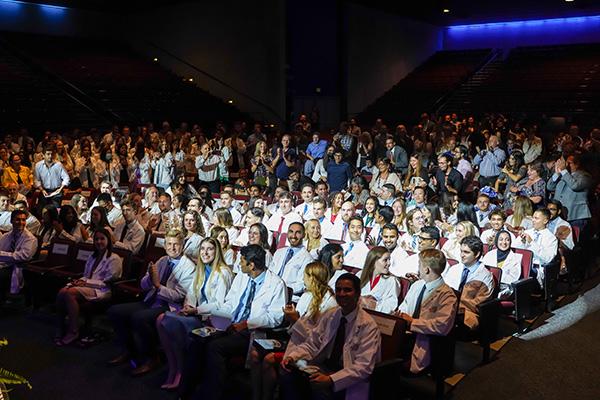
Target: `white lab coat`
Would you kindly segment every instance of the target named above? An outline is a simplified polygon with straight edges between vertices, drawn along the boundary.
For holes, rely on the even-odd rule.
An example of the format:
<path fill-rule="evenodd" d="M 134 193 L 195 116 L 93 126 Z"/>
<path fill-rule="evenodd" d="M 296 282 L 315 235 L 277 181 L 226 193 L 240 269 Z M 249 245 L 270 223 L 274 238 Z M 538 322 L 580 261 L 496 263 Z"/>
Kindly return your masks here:
<path fill-rule="evenodd" d="M 349 322 L 346 328 L 346 338 L 343 349 L 343 369 L 330 375 L 333 382 L 333 391 L 346 390 L 345 400 L 363 400 L 369 398 L 369 378 L 373 371 L 376 363 L 380 360 L 381 336 L 378 326 L 369 314 L 359 306 L 354 311 L 356 315 L 349 333 Z M 303 343 L 295 347 L 286 355 L 296 360 L 303 359 L 312 365 L 317 365 L 325 361 L 332 351 L 330 343 L 333 343 L 342 315 L 341 308 L 335 307 L 322 315 L 317 325 Z"/>
<path fill-rule="evenodd" d="M 22 288 L 24 283 L 22 269 L 19 265 L 32 259 L 36 253 L 38 246 L 38 239 L 25 228 L 17 240 L 14 252 L 11 248 L 13 237 L 13 232 L 12 230 L 0 236 L 0 268 L 13 268 L 11 277 L 10 294 L 17 294 Z"/>
<path fill-rule="evenodd" d="M 521 267 L 522 255 L 514 252 L 510 251 L 501 268 L 502 271 L 501 282 L 503 284 L 509 285 L 519 279 L 522 271 Z M 497 267 L 497 249 L 493 249 L 486 254 L 481 261 L 484 265 L 492 267 Z"/>
<path fill-rule="evenodd" d="M 369 281 L 362 287 L 361 296 L 371 296 L 375 298 L 376 302 L 375 312 L 376 311 L 384 313 L 389 313 L 396 309 L 398 305 L 398 297 L 400 294 L 400 287 L 398 279 L 392 275 L 381 275 L 381 277 L 375 286 L 372 289 Z M 362 278 L 363 269 L 357 273 L 358 278 Z"/>
<path fill-rule="evenodd" d="M 181 308 L 184 298 L 190 290 L 193 282 L 195 269 L 195 265 L 187 256 L 183 255 L 176 267 L 174 267 L 165 285 L 162 285 L 157 289 L 153 286 L 148 271 L 142 279 L 140 283 L 140 287 L 147 292 L 144 299 L 145 300 L 149 299 L 153 293 L 157 291 L 157 298 L 167 301 L 170 311 L 177 311 Z M 162 275 L 162 271 L 166 268 L 169 260 L 169 256 L 162 256 L 156 263 L 158 268 L 159 276 Z"/>
<path fill-rule="evenodd" d="M 256 292 L 250 308 L 250 313 L 247 323 L 249 329 L 262 328 L 272 328 L 280 325 L 283 319 L 283 308 L 286 304 L 287 290 L 285 283 L 275 274 L 268 270 L 265 270 L 266 275 L 265 280 L 260 288 Z M 238 273 L 235 277 L 224 303 L 215 303 L 209 312 L 232 316 L 238 306 L 251 278 L 246 273 Z M 200 309 L 204 310 L 201 305 Z"/>
<path fill-rule="evenodd" d="M 86 287 L 75 287 L 87 301 L 100 301 L 109 299 L 111 296 L 111 289 L 106 283 L 120 278 L 122 274 L 122 260 L 120 256 L 113 252 L 109 257 L 106 251 L 102 259 L 95 270 L 91 271 L 96 261 L 92 254 L 88 258 L 85 265 L 83 279 L 86 283 Z"/>
<path fill-rule="evenodd" d="M 226 267 L 222 267 L 219 274 L 213 269 L 206 283 L 205 288 L 206 299 L 201 301 L 202 297 L 201 293 L 202 285 L 197 288 L 197 270 L 194 274 L 194 279 L 192 285 L 185 298 L 184 303 L 197 308 L 198 314 L 209 314 L 216 303 L 217 304 L 221 304 L 225 302 L 225 299 L 233 281 L 234 276 L 230 268 Z M 204 268 L 201 264 L 198 268 Z"/>
<path fill-rule="evenodd" d="M 344 254 L 344 265 L 360 269 L 364 268 L 364 265 L 369 249 L 367 245 L 362 241 L 357 241 L 353 242 L 347 242 L 342 245 L 342 247 Z M 355 243 L 350 251 L 350 243 Z"/>
<path fill-rule="evenodd" d="M 292 257 L 285 266 L 282 274 L 280 274 L 281 268 L 290 247 L 285 247 L 281 248 L 276 251 L 270 264 L 269 265 L 269 270 L 275 274 L 280 276 L 288 287 L 292 288 L 294 295 L 293 300 L 298 301 L 305 288 L 303 279 L 304 275 L 304 271 L 307 264 L 313 261 L 313 258 L 303 245 L 300 249 L 296 250 Z"/>
<path fill-rule="evenodd" d="M 117 224 L 115 228 L 114 235 L 117 240 L 114 244 L 115 247 L 125 249 L 131 251 L 132 254 L 136 255 L 141 252 L 145 237 L 145 231 L 141 224 L 137 219 L 128 225 L 127 231 L 122 241 L 120 241 L 121 236 L 126 224 L 125 220 L 121 219 Z"/>

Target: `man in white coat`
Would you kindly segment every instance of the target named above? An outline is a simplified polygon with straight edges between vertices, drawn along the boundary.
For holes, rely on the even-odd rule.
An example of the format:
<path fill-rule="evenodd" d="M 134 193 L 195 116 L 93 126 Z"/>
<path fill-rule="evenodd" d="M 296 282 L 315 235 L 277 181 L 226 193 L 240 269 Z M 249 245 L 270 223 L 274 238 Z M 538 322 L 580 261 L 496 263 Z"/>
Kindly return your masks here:
<path fill-rule="evenodd" d="M 23 277 L 22 270 L 19 265 L 24 262 L 30 261 L 36 253 L 38 244 L 37 238 L 30 232 L 26 228 L 27 212 L 20 210 L 13 210 L 11 216 L 12 230 L 6 233 L 0 237 L 0 301 L 3 300 L 6 291 L 10 286 L 10 292 L 17 295 L 23 286 Z"/>
<path fill-rule="evenodd" d="M 178 311 L 181 307 L 187 292 L 191 289 L 195 268 L 195 264 L 183 254 L 183 233 L 172 229 L 165 236 L 165 248 L 167 255 L 162 257 L 155 263 L 150 263 L 146 275 L 142 278 L 140 285 L 144 295 L 143 301 L 115 305 L 108 309 L 108 315 L 111 321 L 120 344 L 125 349 L 124 353 L 109 361 L 109 365 L 118 365 L 126 362 L 131 359 L 136 360 L 136 367 L 131 373 L 136 376 L 149 372 L 159 365 L 158 352 L 158 339 L 155 324 L 156 318 L 161 314 L 167 311 Z"/>
<path fill-rule="evenodd" d="M 278 201 L 279 207 L 277 211 L 273 213 L 266 223 L 265 225 L 269 231 L 279 233 L 286 232 L 290 224 L 294 222 L 302 222 L 302 218 L 297 213 L 293 211 L 293 196 L 288 192 L 281 193 Z"/>
<path fill-rule="evenodd" d="M 365 262 L 369 249 L 365 243 L 363 237 L 364 234 L 363 221 L 361 217 L 355 216 L 350 219 L 348 226 L 349 236 L 350 240 L 343 244 L 342 247 L 344 254 L 344 264 L 351 267 L 361 269 L 364 267 Z"/>
<path fill-rule="evenodd" d="M 415 340 L 410 363 L 410 372 L 419 373 L 430 365 L 431 358 L 429 338 L 430 335 L 444 336 L 448 334 L 454 325 L 458 301 L 454 292 L 444 281 L 441 276 L 446 267 L 446 258 L 440 250 L 432 249 L 422 250 L 419 254 L 419 274 L 420 280 L 412 284 L 406 296 L 398 309 L 399 316 L 407 322 L 409 331 L 415 334 Z"/>
<path fill-rule="evenodd" d="M 281 378 L 283 399 L 327 398 L 353 400 L 360 400 L 369 398 L 369 378 L 380 358 L 381 336 L 378 326 L 367 312 L 358 306 L 361 292 L 359 277 L 346 272 L 337 279 L 335 288 L 336 300 L 339 306 L 329 310 L 321 316 L 317 325 L 303 343 L 295 347 L 285 354 L 281 364 L 283 371 Z"/>
<path fill-rule="evenodd" d="M 218 313 L 231 316 L 231 324 L 223 336 L 216 337 L 207 344 L 204 377 L 202 384 L 202 398 L 206 400 L 217 400 L 221 398 L 227 375 L 227 358 L 246 355 L 251 338 L 251 333 L 258 328 L 273 328 L 279 325 L 283 319 L 283 308 L 286 304 L 287 290 L 284 282 L 275 274 L 267 269 L 265 262 L 265 250 L 258 245 L 249 245 L 241 249 L 241 273 L 237 274 L 223 304 L 212 311 L 213 314 Z"/>
<path fill-rule="evenodd" d="M 462 331 L 466 333 L 470 330 L 474 330 L 478 327 L 479 319 L 477 306 L 489 298 L 493 292 L 494 286 L 494 282 L 493 277 L 482 262 L 480 261 L 483 253 L 483 244 L 479 238 L 475 236 L 467 236 L 461 240 L 461 262 L 445 269 L 442 275 L 444 279 L 445 283 L 460 293 L 458 315 L 459 313 L 459 325 Z"/>
<path fill-rule="evenodd" d="M 277 250 L 274 255 L 272 261 L 268 267 L 270 271 L 282 278 L 286 285 L 293 290 L 293 301 L 297 302 L 304 291 L 304 271 L 307 264 L 314 260 L 303 244 L 305 233 L 305 229 L 303 225 L 297 221 L 289 225 L 287 233 L 287 238 L 290 246 L 283 247 Z"/>
<path fill-rule="evenodd" d="M 115 227 L 114 235 L 117 240 L 114 244 L 115 247 L 129 250 L 134 255 L 138 255 L 142 248 L 145 237 L 145 231 L 137 217 L 138 212 L 137 204 L 128 200 L 124 200 L 121 205 L 121 210 L 123 217 L 123 219 L 119 221 Z"/>

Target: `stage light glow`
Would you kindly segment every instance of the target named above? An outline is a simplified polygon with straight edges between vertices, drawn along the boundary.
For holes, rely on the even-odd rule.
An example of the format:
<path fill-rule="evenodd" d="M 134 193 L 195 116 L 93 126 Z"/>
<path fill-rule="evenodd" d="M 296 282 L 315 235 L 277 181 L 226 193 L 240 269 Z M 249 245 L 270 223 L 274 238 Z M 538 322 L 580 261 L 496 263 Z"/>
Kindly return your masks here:
<path fill-rule="evenodd" d="M 457 31 L 461 31 L 468 30 L 472 32 L 476 30 L 510 29 L 520 29 L 528 27 L 543 26 L 550 28 L 553 26 L 584 24 L 595 24 L 600 23 L 600 15 L 596 15 L 592 16 L 573 17 L 531 20 L 512 21 L 500 22 L 458 25 L 451 25 L 446 28 L 448 32 Z"/>

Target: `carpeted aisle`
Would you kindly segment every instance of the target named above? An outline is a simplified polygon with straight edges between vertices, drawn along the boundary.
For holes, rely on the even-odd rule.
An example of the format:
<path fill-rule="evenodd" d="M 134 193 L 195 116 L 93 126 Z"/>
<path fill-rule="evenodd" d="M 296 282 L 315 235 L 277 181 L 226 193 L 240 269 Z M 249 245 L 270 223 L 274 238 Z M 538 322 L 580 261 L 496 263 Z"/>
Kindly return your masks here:
<path fill-rule="evenodd" d="M 585 294 L 574 302 L 556 311 L 557 315 L 546 320 L 544 325 L 526 335 L 527 339 L 515 338 L 504 346 L 497 359 L 489 364 L 475 369 L 458 384 L 453 393 L 453 399 L 461 400 L 524 399 L 565 400 L 600 400 L 600 363 L 600 339 L 598 333 L 600 329 L 600 295 L 600 285 Z M 582 307 L 590 314 L 581 313 Z M 573 325 L 564 324 L 565 321 L 573 322 Z M 571 318 L 574 313 L 577 317 L 576 321 Z"/>
<path fill-rule="evenodd" d="M 52 342 L 54 329 L 48 316 L 12 315 L 0 315 L 0 338 L 6 338 L 9 342 L 8 346 L 0 348 L 0 367 L 7 369 L 28 379 L 33 387 L 30 391 L 23 386 L 12 386 L 13 390 L 10 394 L 10 400 L 63 400 L 74 399 L 97 400 L 173 399 L 178 397 L 174 394 L 159 389 L 167 374 L 164 368 L 140 378 L 130 378 L 128 366 L 109 367 L 105 365 L 106 361 L 116 355 L 117 349 L 110 341 L 87 349 L 72 347 L 56 347 Z"/>

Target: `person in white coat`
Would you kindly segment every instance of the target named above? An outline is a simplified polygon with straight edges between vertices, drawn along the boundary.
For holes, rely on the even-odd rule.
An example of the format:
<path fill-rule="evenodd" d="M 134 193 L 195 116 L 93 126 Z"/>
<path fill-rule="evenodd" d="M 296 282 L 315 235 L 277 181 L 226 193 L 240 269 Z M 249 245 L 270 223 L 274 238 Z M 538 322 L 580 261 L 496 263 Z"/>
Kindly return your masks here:
<path fill-rule="evenodd" d="M 558 239 L 547 227 L 551 215 L 549 210 L 545 208 L 540 208 L 534 212 L 532 219 L 533 227 L 522 232 L 515 244 L 515 247 L 531 250 L 533 253 L 533 261 L 532 276 L 536 277 L 541 287 L 543 286 L 544 276 L 544 267 L 552 261 L 558 252 Z"/>
<path fill-rule="evenodd" d="M 202 398 L 206 400 L 220 400 L 225 384 L 227 369 L 227 358 L 234 356 L 243 356 L 247 354 L 252 335 L 259 328 L 273 328 L 281 324 L 283 317 L 283 308 L 287 301 L 287 291 L 284 281 L 274 273 L 268 270 L 265 264 L 265 250 L 258 245 L 249 245 L 241 249 L 241 268 L 242 272 L 237 274 L 223 304 L 217 304 L 210 313 L 231 316 L 231 324 L 224 335 L 215 338 L 207 343 L 204 373 L 202 384 Z"/>
<path fill-rule="evenodd" d="M 324 313 L 316 326 L 301 344 L 293 348 L 283 359 L 281 365 L 284 372 L 281 378 L 283 399 L 303 399 L 320 396 L 334 396 L 337 392 L 345 391 L 345 400 L 360 400 L 369 398 L 369 378 L 373 371 L 376 363 L 380 360 L 381 334 L 377 325 L 370 315 L 359 306 L 360 296 L 360 279 L 349 272 L 340 276 L 336 283 L 335 295 L 338 306 Z"/>
<path fill-rule="evenodd" d="M 72 281 L 60 290 L 57 295 L 56 304 L 58 323 L 58 333 L 55 339 L 55 343 L 60 346 L 70 344 L 79 338 L 78 316 L 81 303 L 91 301 L 97 302 L 110 300 L 111 290 L 108 283 L 121 277 L 122 271 L 122 259 L 113 250 L 111 233 L 104 229 L 95 230 L 93 237 L 94 252 L 88 257 L 82 278 Z M 65 317 L 68 317 L 68 326 L 64 334 Z"/>
<path fill-rule="evenodd" d="M 390 274 L 390 252 L 384 247 L 377 247 L 371 249 L 367 256 L 364 268 L 358 272 L 361 284 L 361 299 L 363 307 L 384 313 L 389 313 L 396 309 L 398 305 L 398 297 L 400 293 L 400 286 L 396 277 Z"/>
<path fill-rule="evenodd" d="M 268 268 L 272 272 L 281 277 L 287 286 L 293 290 L 293 301 L 298 301 L 304 290 L 304 284 L 303 279 L 304 273 L 304 269 L 308 263 L 313 261 L 313 258 L 303 244 L 305 233 L 305 229 L 302 223 L 296 222 L 289 225 L 287 232 L 287 236 L 290 246 L 283 247 L 277 250 L 274 255 L 271 263 Z"/>
<path fill-rule="evenodd" d="M 6 291 L 9 287 L 12 294 L 18 294 L 23 286 L 23 274 L 20 264 L 31 260 L 36 253 L 38 245 L 38 241 L 36 237 L 26 229 L 27 212 L 20 210 L 13 210 L 11 216 L 12 230 L 0 236 L 0 300 L 3 300 Z"/>
<path fill-rule="evenodd" d="M 159 362 L 157 350 L 158 344 L 155 322 L 158 316 L 167 311 L 177 311 L 181 309 L 185 297 L 190 290 L 193 282 L 195 267 L 194 263 L 183 254 L 183 234 L 176 230 L 169 230 L 165 236 L 165 244 L 166 256 L 161 257 L 156 263 L 150 263 L 147 272 L 140 282 L 140 286 L 143 292 L 143 301 L 115 305 L 109 308 L 108 313 L 120 345 L 124 348 L 125 352 L 109 361 L 109 365 L 119 365 L 132 359 L 136 368 L 131 372 L 136 377 L 152 370 L 158 366 Z"/>
<path fill-rule="evenodd" d="M 506 230 L 502 230 L 496 235 L 495 244 L 496 248 L 490 251 L 483 257 L 482 262 L 485 266 L 496 267 L 502 270 L 500 285 L 500 291 L 497 297 L 504 299 L 509 298 L 512 293 L 512 289 L 511 284 L 520 278 L 522 269 L 521 267 L 522 255 L 511 250 L 512 240 L 512 234 Z"/>
<path fill-rule="evenodd" d="M 167 389 L 174 389 L 178 387 L 181 381 L 184 362 L 184 353 L 190 342 L 189 334 L 194 329 L 203 326 L 202 320 L 198 317 L 203 313 L 209 313 L 214 304 L 223 304 L 233 280 L 233 274 L 230 268 L 224 261 L 220 246 L 215 238 L 204 238 L 200 244 L 198 265 L 194 274 L 194 279 L 191 290 L 186 295 L 183 308 L 179 313 L 168 312 L 160 315 L 157 319 L 157 327 L 161 343 L 167 357 L 169 371 L 167 380 L 160 388 Z"/>
<path fill-rule="evenodd" d="M 302 343 L 309 334 L 316 326 L 321 315 L 328 310 L 337 306 L 333 290 L 328 286 L 329 268 L 320 262 L 311 262 L 306 267 L 304 273 L 304 282 L 306 289 L 295 307 L 291 302 L 284 307 L 284 320 L 290 324 L 287 330 L 289 334 L 289 339 L 285 352 L 289 352 L 296 346 Z M 254 346 L 251 353 L 252 367 L 250 368 L 252 381 L 252 399 L 273 400 L 278 376 L 278 366 L 284 355 L 284 351 L 269 352 L 261 358 L 261 352 Z"/>
<path fill-rule="evenodd" d="M 350 219 L 348 231 L 349 231 L 349 237 L 350 241 L 346 242 L 342 246 L 344 253 L 344 265 L 359 269 L 363 268 L 369 249 L 362 238 L 364 233 L 363 225 L 363 221 L 361 217 L 355 216 Z"/>
<path fill-rule="evenodd" d="M 460 293 L 458 314 L 460 315 L 459 321 L 460 331 L 466 333 L 470 330 L 474 330 L 478 327 L 479 321 L 477 306 L 489 298 L 493 292 L 494 286 L 494 282 L 493 277 L 481 261 L 483 250 L 483 244 L 479 238 L 475 236 L 467 236 L 461 242 L 461 263 L 456 264 L 445 269 L 442 275 L 444 279 L 445 283 Z"/>
<path fill-rule="evenodd" d="M 307 249 L 313 258 L 313 259 L 317 259 L 322 248 L 326 246 L 329 242 L 322 236 L 321 225 L 317 219 L 309 219 L 304 224 L 306 232 L 306 236 L 304 242 Z"/>
<path fill-rule="evenodd" d="M 439 249 L 427 249 L 419 253 L 419 274 L 420 280 L 412 284 L 406 296 L 400 305 L 396 314 L 407 322 L 409 331 L 415 334 L 415 342 L 411 353 L 410 372 L 419 373 L 429 366 L 431 361 L 430 340 L 430 335 L 445 336 L 450 332 L 454 325 L 458 300 L 452 288 L 446 284 L 441 276 L 446 267 L 447 263 L 445 256 Z"/>
<path fill-rule="evenodd" d="M 121 203 L 121 210 L 123 218 L 115 225 L 114 236 L 117 241 L 114 243 L 115 247 L 129 250 L 134 255 L 139 255 L 143 245 L 145 237 L 145 231 L 138 219 L 138 209 L 137 204 L 128 200 L 126 200 Z"/>

